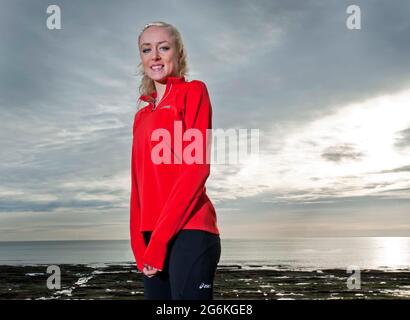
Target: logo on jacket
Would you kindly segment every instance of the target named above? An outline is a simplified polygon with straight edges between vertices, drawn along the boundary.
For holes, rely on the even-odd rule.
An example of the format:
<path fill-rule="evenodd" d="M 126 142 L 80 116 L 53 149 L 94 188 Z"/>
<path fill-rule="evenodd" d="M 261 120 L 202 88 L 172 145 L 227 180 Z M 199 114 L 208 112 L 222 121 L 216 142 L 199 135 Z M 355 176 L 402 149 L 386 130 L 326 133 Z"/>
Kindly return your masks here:
<path fill-rule="evenodd" d="M 202 283 L 199 285 L 199 289 L 211 288 L 211 284 L 206 284 Z"/>

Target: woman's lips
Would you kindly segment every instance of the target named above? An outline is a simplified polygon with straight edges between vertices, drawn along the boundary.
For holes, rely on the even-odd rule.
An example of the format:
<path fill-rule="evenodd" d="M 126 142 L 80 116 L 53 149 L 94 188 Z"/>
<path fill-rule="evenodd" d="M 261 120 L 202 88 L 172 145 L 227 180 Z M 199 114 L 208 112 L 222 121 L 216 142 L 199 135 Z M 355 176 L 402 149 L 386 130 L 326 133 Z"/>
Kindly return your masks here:
<path fill-rule="evenodd" d="M 152 68 L 151 69 L 154 71 L 161 71 L 164 67 L 164 65 L 154 65 L 150 67 Z"/>

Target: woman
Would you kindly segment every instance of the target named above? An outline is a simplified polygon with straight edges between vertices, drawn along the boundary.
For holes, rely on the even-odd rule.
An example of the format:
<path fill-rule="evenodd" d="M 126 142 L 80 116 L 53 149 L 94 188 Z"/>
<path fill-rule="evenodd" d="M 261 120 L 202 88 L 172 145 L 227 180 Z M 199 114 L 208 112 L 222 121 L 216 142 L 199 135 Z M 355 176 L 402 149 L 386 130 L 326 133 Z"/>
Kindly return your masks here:
<path fill-rule="evenodd" d="M 185 81 L 187 69 L 186 54 L 180 34 L 174 26 L 163 22 L 153 22 L 145 26 L 138 38 L 142 77 L 139 101 L 144 104 L 136 113 L 134 118 L 131 169 L 130 226 L 131 245 L 136 261 L 137 267 L 143 274 L 145 299 L 213 299 L 213 286 L 214 276 L 221 253 L 221 247 L 215 208 L 206 193 L 205 183 L 210 172 L 210 155 L 212 119 L 212 109 L 206 85 L 200 80 Z"/>

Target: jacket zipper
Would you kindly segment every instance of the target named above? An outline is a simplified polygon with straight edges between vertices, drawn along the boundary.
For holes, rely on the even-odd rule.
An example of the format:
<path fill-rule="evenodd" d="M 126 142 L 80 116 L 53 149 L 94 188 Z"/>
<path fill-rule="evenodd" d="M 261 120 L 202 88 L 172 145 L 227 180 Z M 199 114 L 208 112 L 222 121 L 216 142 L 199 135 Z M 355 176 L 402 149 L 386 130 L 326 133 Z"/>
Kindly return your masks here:
<path fill-rule="evenodd" d="M 155 108 L 154 106 L 151 110 L 151 112 L 153 112 L 157 109 L 158 109 L 159 106 L 164 99 L 164 98 L 168 96 L 171 91 L 172 87 L 172 83 L 171 82 L 169 89 L 166 93 L 167 94 L 164 94 L 160 101 L 157 104 Z"/>

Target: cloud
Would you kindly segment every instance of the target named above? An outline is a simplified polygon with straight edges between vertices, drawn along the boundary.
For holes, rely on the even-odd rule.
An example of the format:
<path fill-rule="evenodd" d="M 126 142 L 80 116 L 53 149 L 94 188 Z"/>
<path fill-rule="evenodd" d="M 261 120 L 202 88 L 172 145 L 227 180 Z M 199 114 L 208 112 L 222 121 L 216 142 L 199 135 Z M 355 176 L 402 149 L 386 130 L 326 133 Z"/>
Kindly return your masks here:
<path fill-rule="evenodd" d="M 398 148 L 406 148 L 410 147 L 410 128 L 406 128 L 406 129 L 399 131 L 397 135 L 399 136 L 396 140 L 395 146 Z"/>
<path fill-rule="evenodd" d="M 383 170 L 379 172 L 381 173 L 389 173 L 402 172 L 406 172 L 410 171 L 410 165 L 406 165 L 404 166 L 399 167 L 389 170 Z"/>
<path fill-rule="evenodd" d="M 322 156 L 324 158 L 329 161 L 340 162 L 346 159 L 349 160 L 359 160 L 363 157 L 363 153 L 360 152 L 355 150 L 355 147 L 351 144 L 343 144 L 341 145 L 340 145 L 328 147 L 323 151 Z"/>
<path fill-rule="evenodd" d="M 344 197 L 355 197 L 374 194 L 383 191 L 394 190 L 410 186 L 406 174 L 409 152 L 399 151 L 394 147 L 396 132 L 408 127 L 410 116 L 408 105 L 410 98 L 410 91 L 407 90 L 393 95 L 383 95 L 352 104 L 348 104 L 312 121 L 307 121 L 302 125 L 289 123 L 274 127 L 270 132 L 265 132 L 260 136 L 271 137 L 261 144 L 259 158 L 237 167 L 238 171 L 229 175 L 225 174 L 223 165 L 216 165 L 213 180 L 220 190 L 214 194 L 218 200 L 254 196 L 264 192 L 272 202 L 321 201 L 328 201 L 327 197 L 332 197 L 335 202 Z M 389 196 L 396 198 L 408 197 L 405 192 L 390 192 Z"/>
<path fill-rule="evenodd" d="M 349 31 L 345 26 L 347 1 L 212 1 L 203 2 L 159 1 L 154 12 L 149 1 L 61 3 L 63 30 L 51 31 L 45 28 L 47 1 L 26 2 L 3 1 L 0 13 L 0 38 L 4 44 L 0 61 L 0 147 L 2 151 L 0 165 L 0 221 L 3 228 L 16 231 L 2 234 L 2 239 L 58 238 L 99 237 L 109 234 L 115 238 L 127 238 L 131 128 L 138 95 L 138 53 L 136 43 L 138 32 L 146 22 L 159 19 L 170 22 L 179 27 L 188 50 L 190 73 L 188 79 L 200 79 L 206 82 L 211 96 L 214 128 L 256 128 L 260 130 L 260 156 L 241 165 L 213 165 L 207 189 L 222 217 L 233 214 L 244 217 L 237 221 L 239 226 L 251 216 L 257 224 L 276 207 L 283 206 L 281 218 L 286 219 L 290 205 L 328 205 L 330 209 L 367 196 L 379 197 L 385 201 L 408 198 L 409 115 L 408 111 L 410 80 L 409 42 L 410 24 L 407 14 L 410 4 L 399 1 L 380 2 L 376 5 L 365 1 L 355 2 L 362 7 L 362 31 Z M 76 223 L 89 226 L 80 235 L 75 230 Z M 52 229 L 47 233 L 49 215 L 55 215 Z M 346 208 L 338 214 L 349 214 Z"/>

